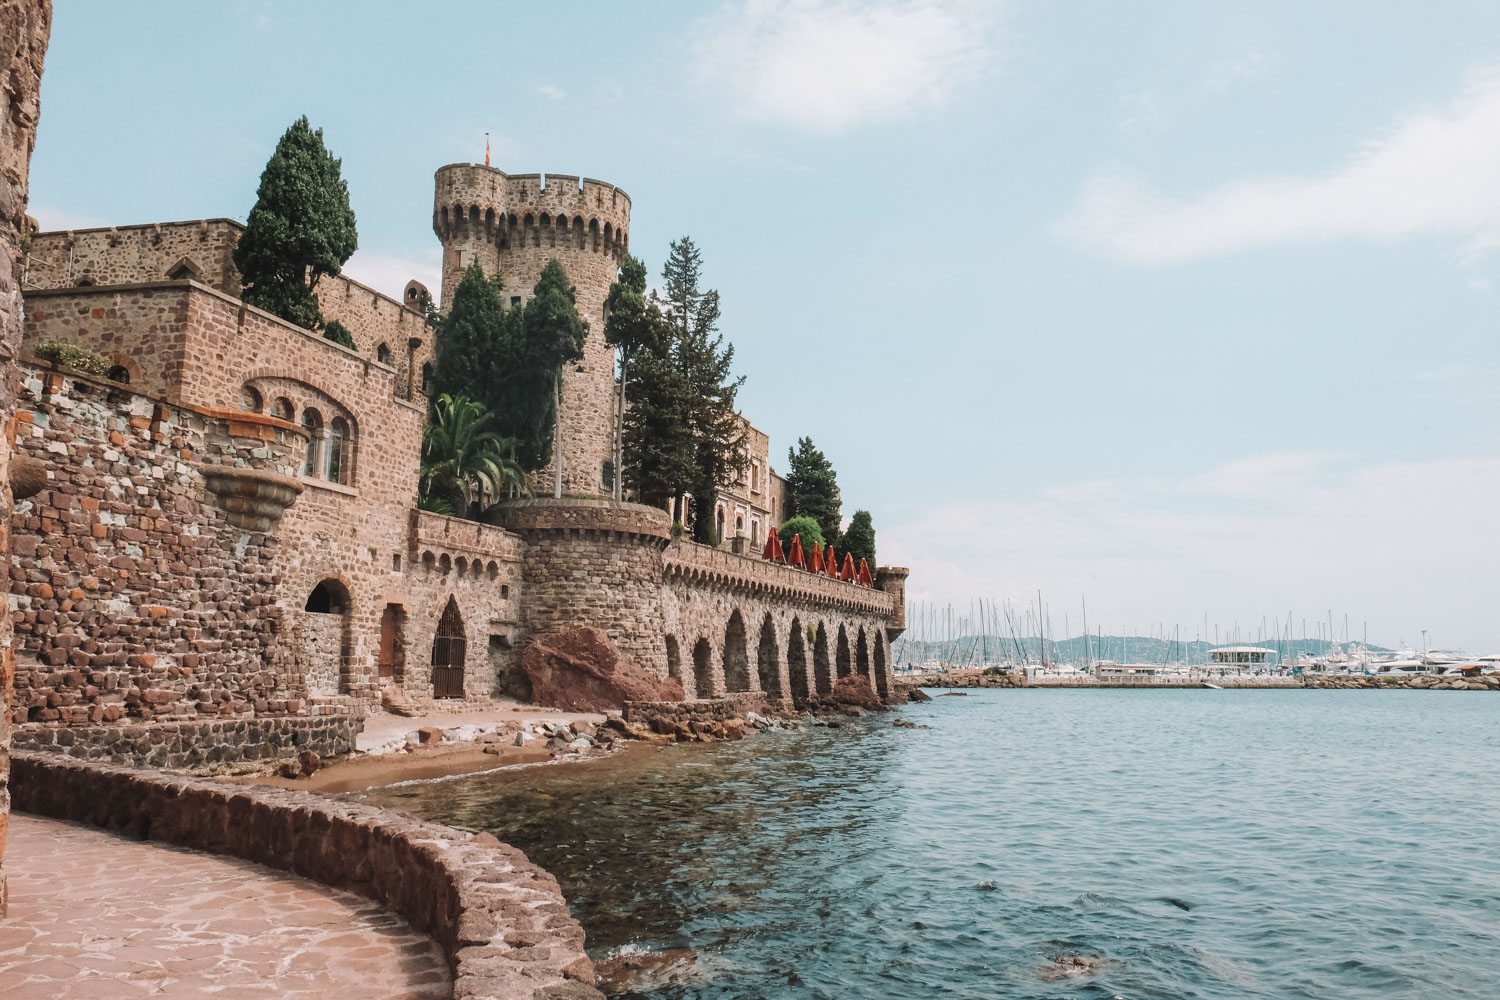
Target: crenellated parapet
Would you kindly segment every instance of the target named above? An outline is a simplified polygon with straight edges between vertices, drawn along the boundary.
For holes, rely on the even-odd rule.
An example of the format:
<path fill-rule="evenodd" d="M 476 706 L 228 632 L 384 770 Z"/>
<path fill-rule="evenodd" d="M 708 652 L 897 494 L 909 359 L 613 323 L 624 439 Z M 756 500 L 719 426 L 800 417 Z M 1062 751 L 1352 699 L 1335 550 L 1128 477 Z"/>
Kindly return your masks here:
<path fill-rule="evenodd" d="M 773 598 L 795 602 L 813 608 L 829 608 L 856 614 L 886 617 L 892 613 L 891 598 L 883 591 L 808 572 L 781 564 L 748 557 L 688 541 L 676 540 L 668 547 L 663 558 L 668 581 L 679 581 L 689 586 L 729 590 L 757 598 Z"/>
<path fill-rule="evenodd" d="M 507 174 L 495 168 L 472 164 L 450 164 L 439 169 L 435 175 L 434 230 L 441 240 L 482 238 L 501 250 L 537 247 L 606 254 L 617 257 L 628 251 L 628 235 L 631 201 L 625 191 L 605 182 L 563 174 Z"/>

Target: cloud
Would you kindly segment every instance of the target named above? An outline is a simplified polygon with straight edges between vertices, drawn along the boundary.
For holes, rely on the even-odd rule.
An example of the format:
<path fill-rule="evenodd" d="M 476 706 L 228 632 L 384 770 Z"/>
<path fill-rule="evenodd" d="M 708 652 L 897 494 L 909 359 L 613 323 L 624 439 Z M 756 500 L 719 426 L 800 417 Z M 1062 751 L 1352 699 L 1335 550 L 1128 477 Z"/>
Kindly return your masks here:
<path fill-rule="evenodd" d="M 992 61 L 991 37 L 999 4 L 982 0 L 738 0 L 705 23 L 694 43 L 695 74 L 699 82 L 725 94 L 736 112 L 745 118 L 822 133 L 834 133 L 862 125 L 904 118 L 943 107 L 961 87 L 982 76 Z"/>
<path fill-rule="evenodd" d="M 1240 459 L 1168 479 L 1135 478 L 1086 483 L 1013 500 L 936 506 L 911 521 L 881 526 L 879 542 L 883 559 L 912 566 L 909 599 L 966 608 L 971 598 L 1008 599 L 1023 607 L 1041 587 L 1061 632 L 1063 607 L 1070 609 L 1076 633 L 1080 596 L 1087 598 L 1091 623 L 1116 631 L 1153 622 L 1197 624 L 1207 610 L 1211 623 L 1227 625 L 1270 617 L 1350 615 L 1356 630 L 1367 618 L 1372 642 L 1416 641 L 1422 628 L 1431 628 L 1440 645 L 1468 646 L 1477 653 L 1500 647 L 1493 611 L 1493 574 L 1500 561 L 1500 533 L 1493 531 L 1493 497 L 1500 493 L 1500 457 L 1363 464 L 1329 453 L 1286 452 Z"/>
<path fill-rule="evenodd" d="M 1442 235 L 1461 240 L 1470 259 L 1500 242 L 1500 120 L 1500 69 L 1472 72 L 1460 94 L 1445 106 L 1407 115 L 1353 153 L 1342 167 L 1323 175 L 1258 176 L 1231 181 L 1200 195 L 1183 197 L 1162 193 L 1126 174 L 1103 174 L 1088 180 L 1077 205 L 1056 227 L 1062 238 L 1126 262 L 1144 265 L 1171 264 L 1267 246 L 1352 239 L 1388 241 L 1423 235 Z"/>
<path fill-rule="evenodd" d="M 555 85 L 548 83 L 540 84 L 536 89 L 536 93 L 545 98 L 555 101 L 560 101 L 566 97 L 566 92 L 561 88 Z"/>
<path fill-rule="evenodd" d="M 342 270 L 345 275 L 399 300 L 403 296 L 407 282 L 414 278 L 425 284 L 434 297 L 440 295 L 441 281 L 440 252 L 435 250 L 431 254 L 416 258 L 411 258 L 359 250 L 347 261 Z"/>

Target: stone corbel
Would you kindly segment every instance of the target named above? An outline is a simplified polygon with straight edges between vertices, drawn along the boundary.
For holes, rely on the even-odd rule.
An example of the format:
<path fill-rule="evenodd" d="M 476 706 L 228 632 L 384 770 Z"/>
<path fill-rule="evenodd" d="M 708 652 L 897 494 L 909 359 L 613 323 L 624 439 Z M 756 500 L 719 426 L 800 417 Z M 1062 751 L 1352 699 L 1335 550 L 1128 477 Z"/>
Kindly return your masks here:
<path fill-rule="evenodd" d="M 269 532 L 287 509 L 305 488 L 298 480 L 275 473 L 251 468 L 233 468 L 218 466 L 204 466 L 202 470 L 208 490 L 216 496 L 220 506 L 226 511 L 230 524 L 252 531 Z"/>

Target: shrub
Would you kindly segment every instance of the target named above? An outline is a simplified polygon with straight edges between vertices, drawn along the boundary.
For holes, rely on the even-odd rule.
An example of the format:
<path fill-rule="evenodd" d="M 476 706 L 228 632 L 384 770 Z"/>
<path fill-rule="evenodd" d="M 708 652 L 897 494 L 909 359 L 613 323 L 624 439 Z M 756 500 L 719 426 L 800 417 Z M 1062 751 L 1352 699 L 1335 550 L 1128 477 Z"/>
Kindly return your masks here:
<path fill-rule="evenodd" d="M 781 525 L 779 532 L 784 549 L 790 550 L 793 535 L 800 535 L 804 552 L 810 556 L 814 545 L 822 545 L 825 540 L 820 526 L 817 520 L 810 516 L 797 516 L 789 519 Z"/>
<path fill-rule="evenodd" d="M 323 335 L 326 339 L 345 347 L 357 350 L 357 346 L 349 330 L 339 321 L 335 320 L 327 323 L 323 331 Z"/>
<path fill-rule="evenodd" d="M 58 365 L 91 375 L 104 375 L 111 367 L 109 359 L 101 353 L 61 342 L 48 342 L 37 347 L 34 353 L 40 358 Z"/>

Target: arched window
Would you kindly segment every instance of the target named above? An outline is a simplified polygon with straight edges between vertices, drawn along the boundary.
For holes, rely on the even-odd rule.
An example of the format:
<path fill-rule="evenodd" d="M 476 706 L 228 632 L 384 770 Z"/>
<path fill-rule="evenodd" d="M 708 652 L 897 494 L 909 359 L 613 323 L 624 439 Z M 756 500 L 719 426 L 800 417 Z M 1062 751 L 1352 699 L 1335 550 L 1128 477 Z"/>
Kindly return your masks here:
<path fill-rule="evenodd" d="M 342 583 L 334 579 L 325 579 L 317 584 L 310 593 L 305 603 L 304 610 L 311 613 L 342 615 L 349 610 L 349 595 Z"/>
<path fill-rule="evenodd" d="M 271 409 L 271 415 L 289 422 L 294 419 L 294 407 L 290 400 L 284 397 L 278 397 L 273 403 Z"/>
<path fill-rule="evenodd" d="M 716 533 L 718 541 L 722 542 L 724 537 L 725 519 L 725 513 L 722 507 L 716 511 Z"/>
<path fill-rule="evenodd" d="M 105 377 L 110 380 L 128 385 L 131 381 L 130 371 L 123 365 L 117 364 L 110 367 L 106 372 Z"/>
<path fill-rule="evenodd" d="M 464 698 L 464 667 L 466 652 L 466 638 L 463 621 L 455 598 L 450 596 L 439 621 L 432 649 L 432 681 L 434 698 Z"/>
<path fill-rule="evenodd" d="M 307 408 L 302 415 L 301 425 L 310 435 L 303 470 L 303 476 L 316 477 L 321 467 L 320 459 L 324 436 L 324 425 L 320 414 L 315 409 Z"/>
<path fill-rule="evenodd" d="M 433 365 L 429 362 L 423 364 L 421 371 L 421 392 L 424 394 L 430 394 L 432 390 L 433 370 Z"/>
<path fill-rule="evenodd" d="M 378 346 L 376 352 L 377 361 L 383 364 L 390 364 L 391 356 L 391 351 L 388 345 L 382 342 Z"/>
<path fill-rule="evenodd" d="M 347 484 L 349 480 L 349 462 L 346 452 L 349 436 L 348 423 L 341 417 L 336 417 L 330 422 L 327 443 L 327 454 L 326 477 L 330 482 Z"/>
<path fill-rule="evenodd" d="M 241 389 L 240 403 L 242 410 L 249 412 L 261 412 L 263 405 L 263 400 L 261 395 L 254 387 L 247 384 Z"/>

